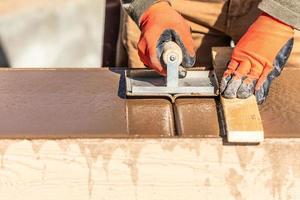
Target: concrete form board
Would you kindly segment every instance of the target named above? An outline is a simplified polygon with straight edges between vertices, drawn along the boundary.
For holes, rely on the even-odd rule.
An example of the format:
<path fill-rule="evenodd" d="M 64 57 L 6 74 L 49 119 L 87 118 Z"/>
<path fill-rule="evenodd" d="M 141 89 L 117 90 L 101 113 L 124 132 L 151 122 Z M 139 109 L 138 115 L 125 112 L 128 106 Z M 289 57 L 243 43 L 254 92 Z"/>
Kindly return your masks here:
<path fill-rule="evenodd" d="M 300 161 L 299 157 L 300 145 L 300 139 L 266 139 L 264 143 L 252 146 L 244 145 L 223 145 L 220 138 L 210 139 L 203 138 L 193 139 L 109 139 L 105 139 L 79 139 L 57 140 L 0 140 L 0 151 L 1 161 L 0 165 L 1 199 L 10 200 L 23 199 L 38 200 L 42 199 L 53 200 L 61 199 L 84 200 L 115 199 L 130 199 L 155 200 L 165 199 L 180 200 L 184 199 L 193 200 L 205 199 L 248 200 L 289 200 L 300 200 Z"/>
<path fill-rule="evenodd" d="M 172 116 L 173 117 L 171 105 L 167 100 L 153 100 L 149 99 L 144 101 L 126 100 L 122 97 L 119 86 L 121 76 L 118 70 L 111 71 L 107 69 L 82 69 L 30 70 L 11 69 L 0 71 L 0 93 L 1 97 L 0 106 L 0 138 L 69 138 L 78 137 L 82 138 L 105 137 L 120 137 L 157 136 L 155 137 L 173 135 L 174 128 Z M 131 117 L 127 117 L 129 113 Z M 156 131 L 149 131 L 152 129 Z"/>

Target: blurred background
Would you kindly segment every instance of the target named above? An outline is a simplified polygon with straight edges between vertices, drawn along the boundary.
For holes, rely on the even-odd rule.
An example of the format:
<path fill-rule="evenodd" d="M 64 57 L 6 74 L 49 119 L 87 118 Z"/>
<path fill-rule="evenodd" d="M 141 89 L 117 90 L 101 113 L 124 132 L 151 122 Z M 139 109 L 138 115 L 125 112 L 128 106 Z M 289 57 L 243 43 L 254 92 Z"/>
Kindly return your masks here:
<path fill-rule="evenodd" d="M 70 67 L 74 68 L 79 67 L 91 68 L 104 66 L 108 67 L 119 66 L 127 66 L 127 56 L 123 46 L 120 28 L 124 31 L 124 26 L 120 25 L 122 20 L 126 21 L 126 17 L 122 17 L 124 13 L 121 12 L 120 4 L 119 0 L 0 0 L 0 67 L 5 67 L 18 68 L 22 67 L 31 68 Z M 289 59 L 289 63 L 295 66 L 299 66 L 300 60 L 295 57 Z M 127 31 L 138 31 L 138 27 L 129 27 Z M 296 30 L 296 38 L 300 38 L 300 32 Z M 299 46 L 300 42 L 296 42 L 294 46 Z M 299 54 L 299 52 L 293 52 L 293 54 Z"/>
<path fill-rule="evenodd" d="M 119 0 L 19 0 L 0 0 L 0 67 L 88 67 L 115 66 L 116 52 L 120 20 L 120 5 Z"/>

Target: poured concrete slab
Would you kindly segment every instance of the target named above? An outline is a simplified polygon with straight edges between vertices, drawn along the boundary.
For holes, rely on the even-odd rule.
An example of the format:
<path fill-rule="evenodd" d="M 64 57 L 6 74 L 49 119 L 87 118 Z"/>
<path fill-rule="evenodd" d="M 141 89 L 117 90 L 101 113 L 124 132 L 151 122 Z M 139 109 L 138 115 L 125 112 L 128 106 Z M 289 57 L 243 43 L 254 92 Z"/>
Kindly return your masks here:
<path fill-rule="evenodd" d="M 128 137 L 147 136 L 151 135 L 157 137 L 174 135 L 173 115 L 171 105 L 167 100 L 153 100 L 149 99 L 144 101 L 126 100 L 122 94 L 122 75 L 123 71 L 104 69 L 43 69 L 39 70 L 3 69 L 0 72 L 0 138 L 71 138 L 78 137 L 82 138 L 91 137 Z"/>
<path fill-rule="evenodd" d="M 217 110 L 217 106 L 216 102 L 214 98 L 188 98 L 184 99 L 182 98 L 176 100 L 175 105 L 175 112 L 176 126 L 178 134 L 183 137 L 209 137 L 207 138 L 215 137 L 219 137 L 220 131 Z"/>

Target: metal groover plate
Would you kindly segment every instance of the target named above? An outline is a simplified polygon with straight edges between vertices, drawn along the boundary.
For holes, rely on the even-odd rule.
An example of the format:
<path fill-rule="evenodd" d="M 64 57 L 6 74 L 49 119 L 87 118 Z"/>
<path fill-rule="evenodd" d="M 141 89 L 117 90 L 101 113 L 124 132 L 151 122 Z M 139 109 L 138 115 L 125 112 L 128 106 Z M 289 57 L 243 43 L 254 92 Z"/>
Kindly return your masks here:
<path fill-rule="evenodd" d="M 212 96 L 218 96 L 218 85 L 215 73 L 214 71 L 188 71 L 186 77 L 182 79 L 178 79 L 178 87 L 171 86 L 167 86 L 167 79 L 164 77 L 156 73 L 155 71 L 146 69 L 132 69 L 126 71 L 126 82 L 127 96 L 164 96 L 169 97 L 173 102 L 177 97 L 188 96 L 203 96 L 207 97 Z"/>

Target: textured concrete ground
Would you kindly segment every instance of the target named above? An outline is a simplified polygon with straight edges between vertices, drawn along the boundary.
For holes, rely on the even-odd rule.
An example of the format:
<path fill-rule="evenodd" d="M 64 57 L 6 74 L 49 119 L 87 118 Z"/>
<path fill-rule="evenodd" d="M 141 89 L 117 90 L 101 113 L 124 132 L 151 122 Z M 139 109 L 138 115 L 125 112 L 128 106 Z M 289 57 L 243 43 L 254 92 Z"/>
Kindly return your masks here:
<path fill-rule="evenodd" d="M 19 200 L 23 199 L 38 200 L 42 199 L 53 200 L 61 199 L 84 200 L 97 200 L 101 199 L 114 200 L 180 200 L 184 199 L 193 200 L 205 199 L 210 200 L 222 199 L 231 200 L 298 200 L 300 196 L 300 161 L 299 157 L 300 145 L 300 139 L 269 139 L 259 146 L 231 146 L 223 145 L 220 139 L 207 139 L 200 138 L 196 139 L 93 139 L 69 140 L 0 140 L 0 187 L 1 199 L 10 200 Z"/>
<path fill-rule="evenodd" d="M 13 67 L 97 67 L 101 66 L 105 4 L 105 0 L 48 0 L 30 0 L 26 1 L 18 0 L 5 0 L 0 2 L 0 34 L 1 44 L 12 68 Z"/>

